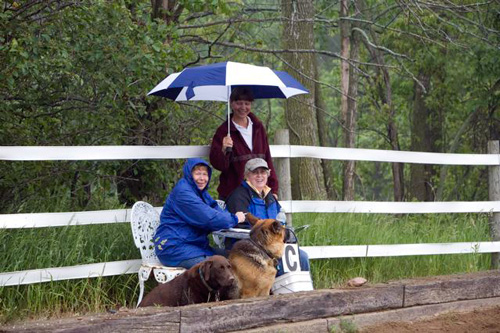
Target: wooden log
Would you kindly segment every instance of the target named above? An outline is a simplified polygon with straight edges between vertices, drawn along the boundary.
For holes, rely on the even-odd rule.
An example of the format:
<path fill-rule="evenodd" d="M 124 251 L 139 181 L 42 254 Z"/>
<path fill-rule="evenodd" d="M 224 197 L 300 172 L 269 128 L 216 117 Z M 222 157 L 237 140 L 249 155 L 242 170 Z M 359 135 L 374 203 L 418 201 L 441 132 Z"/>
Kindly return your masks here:
<path fill-rule="evenodd" d="M 323 332 L 340 331 L 341 321 L 352 322 L 357 329 L 364 329 L 368 326 L 391 322 L 399 323 L 404 322 L 411 322 L 434 318 L 438 315 L 453 312 L 457 313 L 478 310 L 490 309 L 500 305 L 500 298 L 490 298 L 486 299 L 480 299 L 428 305 L 370 313 L 357 314 L 352 316 L 347 316 L 340 318 L 336 318 L 328 319 L 328 330 Z M 295 332 L 289 329 L 288 333 Z"/>
<path fill-rule="evenodd" d="M 176 333 L 180 332 L 180 308 L 156 307 L 129 310 L 125 308 L 114 313 L 81 316 L 70 318 L 48 320 L 24 321 L 20 324 L 8 327 L 4 327 L 0 326 L 0 332 L 31 332 L 35 333 L 70 332 L 74 333 L 93 332 L 105 333 L 124 332 L 143 332 L 147 333 L 158 332 Z"/>
<path fill-rule="evenodd" d="M 460 275 L 443 278 L 439 278 L 431 279 L 427 278 L 422 280 L 422 282 L 414 281 L 410 284 L 405 284 L 404 302 L 403 306 L 408 307 L 426 304 L 432 304 L 462 300 L 468 300 L 481 298 L 500 297 L 500 271 L 487 272 L 470 275 Z"/>
<path fill-rule="evenodd" d="M 369 326 L 384 324 L 391 322 L 397 323 L 406 322 L 413 322 L 422 320 L 435 318 L 436 316 L 452 312 L 455 313 L 463 313 L 486 310 L 500 306 L 500 298 L 483 299 L 462 301 L 447 303 L 427 305 L 398 309 L 381 311 L 321 319 L 293 323 L 279 324 L 247 330 L 244 331 L 247 333 L 283 333 L 281 332 L 294 333 L 345 332 L 342 328 L 347 323 L 351 323 L 356 330 L 364 329 L 369 333 Z"/>
<path fill-rule="evenodd" d="M 489 201 L 500 201 L 500 164 L 495 166 L 490 166 L 488 171 L 489 187 L 488 185 L 489 193 Z M 492 214 L 489 221 L 490 229 L 491 241 L 500 241 L 500 213 L 497 212 Z M 500 147 L 498 139 L 497 141 L 488 141 L 488 154 L 495 154 L 499 155 L 499 162 L 500 160 Z M 491 269 L 496 269 L 500 268 L 500 253 L 491 253 Z"/>
<path fill-rule="evenodd" d="M 402 307 L 403 291 L 403 285 L 384 285 L 367 289 L 323 290 L 282 295 L 278 295 L 270 298 L 259 298 L 232 303 L 227 305 L 208 308 L 192 308 L 181 313 L 181 332 L 221 332 L 246 329 L 278 323 L 301 321 L 328 317 L 397 308 Z"/>
<path fill-rule="evenodd" d="M 344 332 L 338 329 L 334 331 L 334 330 L 329 329 L 329 322 L 327 318 L 322 319 L 318 319 L 306 321 L 274 325 L 246 330 L 243 332 L 248 333 L 301 333 L 340 332 Z"/>

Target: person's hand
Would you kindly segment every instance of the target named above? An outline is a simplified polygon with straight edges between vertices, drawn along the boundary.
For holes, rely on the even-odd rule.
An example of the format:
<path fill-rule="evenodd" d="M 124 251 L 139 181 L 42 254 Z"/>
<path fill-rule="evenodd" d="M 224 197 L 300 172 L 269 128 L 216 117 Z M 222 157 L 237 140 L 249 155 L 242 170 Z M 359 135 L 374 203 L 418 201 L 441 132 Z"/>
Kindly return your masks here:
<path fill-rule="evenodd" d="M 245 221 L 245 215 L 244 213 L 240 211 L 241 212 L 238 212 L 234 215 L 236 215 L 238 219 L 238 223 L 241 223 Z"/>
<path fill-rule="evenodd" d="M 232 138 L 228 135 L 229 136 L 224 137 L 222 143 L 222 152 L 225 153 L 227 148 L 230 147 L 232 148 L 233 146 L 233 142 Z"/>
<path fill-rule="evenodd" d="M 272 194 L 277 201 L 278 199 L 278 195 L 276 193 L 272 193 Z"/>

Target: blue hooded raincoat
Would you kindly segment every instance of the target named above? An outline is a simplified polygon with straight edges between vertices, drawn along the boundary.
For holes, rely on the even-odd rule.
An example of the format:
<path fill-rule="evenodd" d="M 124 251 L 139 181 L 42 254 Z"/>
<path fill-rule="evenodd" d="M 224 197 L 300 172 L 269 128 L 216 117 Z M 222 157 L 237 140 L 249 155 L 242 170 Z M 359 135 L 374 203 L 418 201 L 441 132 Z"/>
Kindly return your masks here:
<path fill-rule="evenodd" d="M 178 182 L 167 198 L 160 217 L 160 224 L 156 232 L 154 239 L 156 253 L 163 265 L 174 266 L 178 265 L 181 261 L 201 256 L 210 256 L 215 255 L 209 245 L 208 234 L 214 231 L 237 226 L 238 220 L 235 215 L 221 209 L 213 198 L 207 193 L 208 184 L 203 190 L 199 190 L 192 176 L 192 170 L 198 164 L 204 165 L 208 167 L 209 184 L 212 174 L 212 170 L 206 161 L 198 158 L 188 159 L 183 168 L 184 176 Z"/>

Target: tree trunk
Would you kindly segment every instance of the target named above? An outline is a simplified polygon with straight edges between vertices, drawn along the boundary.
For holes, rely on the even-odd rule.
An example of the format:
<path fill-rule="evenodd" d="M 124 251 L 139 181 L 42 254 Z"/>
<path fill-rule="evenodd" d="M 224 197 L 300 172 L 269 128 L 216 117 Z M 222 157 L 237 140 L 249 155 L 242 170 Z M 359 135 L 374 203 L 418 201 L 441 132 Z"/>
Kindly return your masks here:
<path fill-rule="evenodd" d="M 154 21 L 154 19 L 162 19 L 166 24 L 174 23 L 178 23 L 179 18 L 184 8 L 183 5 L 178 2 L 178 0 L 151 0 L 152 11 L 151 12 L 151 17 Z"/>
<path fill-rule="evenodd" d="M 442 124 L 441 114 L 437 111 L 428 108 L 425 103 L 426 92 L 416 82 L 415 85 L 414 107 L 411 124 L 411 151 L 430 152 L 439 152 L 438 139 L 441 138 Z M 436 173 L 436 169 L 432 165 L 420 164 L 412 164 L 410 168 L 411 180 L 410 179 L 409 195 L 410 199 L 416 199 L 419 201 L 434 201 L 435 193 L 434 195 L 433 177 Z M 424 86 L 428 92 L 430 88 L 431 77 L 430 74 L 425 74 L 421 72 L 418 77 L 420 81 Z"/>
<path fill-rule="evenodd" d="M 285 115 L 290 134 L 290 144 L 315 146 L 319 143 L 316 112 L 314 107 L 315 97 L 315 90 L 314 83 L 304 77 L 301 73 L 312 79 L 315 75 L 314 54 L 294 53 L 287 53 L 285 59 L 291 68 L 291 72 L 311 93 L 298 96 L 285 101 Z M 292 0 L 282 2 L 282 13 L 285 18 L 283 35 L 284 49 L 314 49 L 314 33 L 313 29 L 314 9 L 314 1 L 306 1 Z M 324 184 L 323 171 L 320 160 L 316 159 L 302 159 L 293 159 L 291 166 L 292 178 L 292 194 L 294 199 L 326 199 L 326 193 Z"/>
<path fill-rule="evenodd" d="M 424 92 L 421 86 L 416 83 L 414 85 L 415 92 L 414 95 L 414 105 L 411 122 L 411 151 L 427 151 L 425 142 L 426 128 L 426 122 L 428 111 L 425 106 L 424 99 Z M 420 201 L 427 201 L 429 196 L 428 189 L 426 185 L 426 165 L 420 164 L 411 164 L 410 169 L 410 182 L 409 193 L 410 199 L 416 199 Z M 419 77 L 420 82 L 428 89 L 430 81 L 429 77 L 420 74 Z"/>
<path fill-rule="evenodd" d="M 328 126 L 326 116 L 327 109 L 321 94 L 321 90 L 319 82 L 319 77 L 317 63 L 317 57 L 314 57 L 315 63 L 316 72 L 315 76 L 316 80 L 315 87 L 315 100 L 316 110 L 318 122 L 318 128 L 319 134 L 320 146 L 327 147 L 333 147 L 332 141 L 329 137 Z M 334 183 L 333 163 L 331 160 L 323 159 L 322 162 L 323 172 L 327 197 L 330 200 L 336 200 L 338 196 L 335 190 Z"/>
<path fill-rule="evenodd" d="M 393 189 L 394 201 L 399 202 L 404 201 L 404 195 L 405 191 L 404 186 L 404 163 L 391 163 L 392 170 L 393 184 Z M 399 151 L 400 149 L 398 138 L 397 127 L 394 121 L 394 111 L 391 105 L 391 118 L 388 124 L 388 135 L 390 142 L 392 150 Z"/>
<path fill-rule="evenodd" d="M 388 106 L 389 118 L 387 126 L 388 137 L 392 150 L 399 151 L 401 150 L 399 144 L 398 131 L 396 123 L 396 117 L 394 108 L 392 104 L 392 93 L 390 80 L 389 75 L 387 68 L 383 67 L 382 70 L 385 86 L 385 99 L 384 103 Z M 394 201 L 399 202 L 404 201 L 404 163 L 392 163 L 393 191 Z"/>
<path fill-rule="evenodd" d="M 350 56 L 351 64 L 349 70 L 349 79 L 348 98 L 346 120 L 344 127 L 345 133 L 345 148 L 354 148 L 355 146 L 357 119 L 357 107 L 358 85 L 358 73 L 353 64 L 358 61 L 360 44 L 359 32 L 353 31 L 350 40 Z M 344 165 L 343 194 L 343 200 L 354 200 L 355 196 L 355 161 L 346 161 Z M 360 10 L 360 1 L 355 1 L 356 12 L 355 16 L 359 16 Z"/>
<path fill-rule="evenodd" d="M 451 154 L 457 152 L 455 151 L 459 148 L 460 140 L 462 136 L 470 126 L 473 122 L 480 109 L 476 107 L 476 110 L 469 115 L 453 138 L 452 142 L 448 151 L 446 152 Z M 447 175 L 448 165 L 441 166 L 439 182 L 436 198 L 437 201 L 442 201 L 443 197 L 444 189 Z"/>
<path fill-rule="evenodd" d="M 377 93 L 376 99 L 381 101 L 382 105 L 379 110 L 388 113 L 387 132 L 387 136 L 392 150 L 399 151 L 400 149 L 398 135 L 398 131 L 395 118 L 395 111 L 392 102 L 392 91 L 389 72 L 386 66 L 383 54 L 378 50 L 368 43 L 364 44 L 370 52 L 374 62 L 381 66 L 375 68 L 378 77 L 375 80 L 377 86 L 376 95 Z M 404 200 L 404 163 L 392 163 L 393 193 L 394 201 L 399 202 Z M 371 36 L 376 45 L 377 43 L 376 33 L 371 31 Z"/>
<path fill-rule="evenodd" d="M 349 21 L 343 18 L 348 17 L 349 13 L 349 0 L 340 0 L 340 12 L 339 14 L 340 18 L 339 25 L 341 37 L 341 47 L 340 54 L 342 58 L 340 62 L 341 70 L 341 115 L 341 121 L 342 126 L 345 126 L 347 116 L 348 104 L 348 98 L 347 100 L 349 85 L 349 64 L 345 59 L 349 59 L 350 31 L 350 25 Z"/>

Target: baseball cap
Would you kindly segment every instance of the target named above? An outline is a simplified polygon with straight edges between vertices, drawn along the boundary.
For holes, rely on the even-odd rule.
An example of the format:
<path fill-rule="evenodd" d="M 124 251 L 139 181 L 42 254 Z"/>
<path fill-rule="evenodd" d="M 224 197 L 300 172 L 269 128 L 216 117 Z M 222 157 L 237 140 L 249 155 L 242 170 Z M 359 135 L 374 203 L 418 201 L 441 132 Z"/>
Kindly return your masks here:
<path fill-rule="evenodd" d="M 255 158 L 248 161 L 245 166 L 245 172 L 252 171 L 253 171 L 259 168 L 264 168 L 268 170 L 269 170 L 268 164 L 267 163 L 264 159 L 260 158 Z"/>

